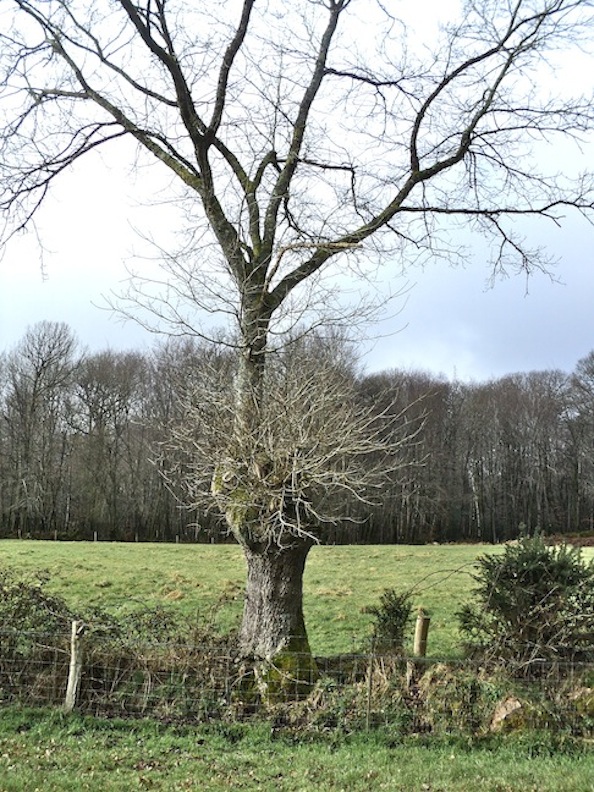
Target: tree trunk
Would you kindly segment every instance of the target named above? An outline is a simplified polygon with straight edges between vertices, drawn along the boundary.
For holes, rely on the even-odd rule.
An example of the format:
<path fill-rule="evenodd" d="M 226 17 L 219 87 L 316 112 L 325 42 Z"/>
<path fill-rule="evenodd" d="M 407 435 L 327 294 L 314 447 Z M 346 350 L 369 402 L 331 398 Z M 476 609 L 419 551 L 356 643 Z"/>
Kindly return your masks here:
<path fill-rule="evenodd" d="M 303 589 L 302 584 L 306 559 L 312 545 L 310 541 L 296 540 L 291 546 L 281 548 L 274 544 L 255 549 L 243 545 L 247 566 L 247 582 L 242 623 L 239 636 L 240 650 L 243 656 L 270 660 L 280 652 L 287 651 L 310 653 L 302 606 Z"/>
<path fill-rule="evenodd" d="M 247 582 L 242 623 L 239 636 L 239 648 L 244 660 L 254 668 L 257 685 L 269 700 L 306 695 L 319 675 L 311 653 L 303 615 L 303 576 L 306 559 L 313 542 L 295 539 L 291 546 L 281 547 L 273 544 L 256 548 L 243 546 L 247 565 Z"/>
<path fill-rule="evenodd" d="M 243 617 L 238 643 L 246 668 L 253 669 L 257 689 L 269 700 L 307 693 L 317 674 L 306 632 L 302 606 L 303 593 L 302 584 L 306 559 L 314 541 L 293 535 L 291 530 L 270 521 L 271 484 L 265 484 L 258 456 L 267 457 L 267 451 L 261 445 L 264 432 L 262 408 L 265 400 L 264 392 L 269 312 L 263 302 L 263 286 L 254 275 L 252 284 L 245 287 L 240 325 L 242 344 L 235 381 L 235 411 L 234 432 L 236 465 L 214 477 L 213 488 L 214 495 L 222 495 L 228 525 L 244 551 L 247 567 L 247 580 Z M 282 496 L 282 484 L 277 484 L 277 489 Z"/>

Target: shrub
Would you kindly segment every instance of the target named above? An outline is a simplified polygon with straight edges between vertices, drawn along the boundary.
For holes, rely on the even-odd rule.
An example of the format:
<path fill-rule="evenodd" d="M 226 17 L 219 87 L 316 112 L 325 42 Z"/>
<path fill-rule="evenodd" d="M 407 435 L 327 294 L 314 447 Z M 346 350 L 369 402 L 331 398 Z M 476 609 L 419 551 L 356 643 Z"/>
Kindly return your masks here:
<path fill-rule="evenodd" d="M 591 660 L 594 656 L 594 564 L 584 562 L 580 549 L 567 546 L 547 547 L 540 537 L 522 539 L 515 545 L 507 545 L 502 555 L 487 555 L 479 558 L 475 592 L 477 604 L 465 606 L 458 616 L 461 630 L 471 652 L 484 658 L 503 661 L 528 675 L 543 671 L 555 664 L 579 660 Z"/>
<path fill-rule="evenodd" d="M 21 576 L 8 569 L 0 567 L 0 630 L 7 629 L 42 633 L 67 632 L 73 615 L 63 600 L 48 593 L 45 588 L 49 578 L 43 571 L 27 576 Z"/>
<path fill-rule="evenodd" d="M 416 706 L 417 727 L 422 731 L 430 731 L 434 733 L 457 733 L 476 734 L 488 731 L 495 706 L 502 694 L 501 688 L 496 679 L 491 679 L 473 670 L 440 663 L 429 667 L 418 682 L 418 689 L 415 702 Z"/>
<path fill-rule="evenodd" d="M 412 608 L 411 594 L 407 591 L 398 592 L 394 589 L 386 589 L 381 596 L 378 606 L 368 606 L 365 610 L 374 617 L 373 634 L 376 647 L 379 651 L 402 650 L 408 624 L 410 620 Z"/>
<path fill-rule="evenodd" d="M 44 587 L 48 577 L 43 573 L 27 576 L 20 576 L 5 568 L 0 568 L 0 699 L 4 701 L 24 699 L 30 703 L 48 703 L 52 699 L 53 691 L 64 686 L 68 669 L 67 638 L 72 615 L 65 603 L 59 598 L 47 593 Z"/>
<path fill-rule="evenodd" d="M 73 618 L 84 619 L 87 627 L 84 643 L 84 672 L 79 694 L 79 706 L 96 712 L 136 714 L 153 712 L 161 717 L 209 716 L 226 708 L 235 667 L 230 664 L 228 639 L 214 632 L 211 626 L 198 619 L 190 620 L 165 608 L 145 609 L 117 617 L 87 608 L 84 614 L 72 612 L 63 600 L 47 592 L 48 575 L 21 576 L 0 566 L 0 701 L 19 700 L 34 704 L 62 702 L 68 676 L 70 627 Z"/>

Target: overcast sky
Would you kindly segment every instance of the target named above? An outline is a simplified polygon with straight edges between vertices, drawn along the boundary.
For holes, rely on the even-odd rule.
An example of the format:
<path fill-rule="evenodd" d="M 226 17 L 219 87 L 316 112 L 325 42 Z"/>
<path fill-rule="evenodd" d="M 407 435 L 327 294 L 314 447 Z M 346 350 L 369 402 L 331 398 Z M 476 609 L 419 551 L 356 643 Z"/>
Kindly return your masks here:
<path fill-rule="evenodd" d="M 570 371 L 578 360 L 594 348 L 594 230 L 584 221 L 573 220 L 560 230 L 549 227 L 545 241 L 549 249 L 562 260 L 553 272 L 557 281 L 538 273 L 529 279 L 517 275 L 488 287 L 488 263 L 478 254 L 463 268 L 453 268 L 438 260 L 421 270 L 412 268 L 404 278 L 394 271 L 394 285 L 407 293 L 392 306 L 397 315 L 377 327 L 378 340 L 370 343 L 363 362 L 369 371 L 391 368 L 421 369 L 463 380 L 483 380 L 513 372 L 557 368 Z M 144 348 L 155 339 L 132 322 L 124 324 L 103 307 L 102 295 L 118 289 L 126 277 L 125 266 L 137 242 L 132 225 L 143 210 L 128 203 L 125 193 L 112 194 L 113 181 L 107 172 L 93 177 L 93 191 L 85 188 L 86 178 L 71 178 L 64 192 L 74 191 L 71 199 L 61 194 L 39 226 L 46 248 L 41 266 L 38 239 L 31 233 L 10 246 L 0 263 L 0 349 L 9 349 L 22 337 L 28 326 L 42 319 L 68 322 L 83 344 L 94 350 L 106 348 Z"/>
<path fill-rule="evenodd" d="M 528 281 L 520 275 L 487 287 L 489 273 L 485 255 L 474 249 L 465 268 L 453 269 L 438 259 L 422 270 L 410 270 L 404 278 L 394 270 L 394 287 L 408 289 L 397 316 L 377 327 L 380 338 L 369 346 L 364 362 L 368 371 L 392 368 L 422 369 L 462 380 L 483 380 L 513 372 L 557 368 L 568 371 L 594 347 L 594 229 L 581 218 L 569 218 L 562 228 L 543 226 L 535 243 L 545 245 L 560 262 L 553 274 L 557 281 L 538 273 Z M 137 241 L 134 229 L 152 222 L 167 223 L 167 211 L 143 207 L 128 186 L 126 168 L 110 170 L 97 158 L 83 169 L 66 175 L 39 218 L 39 233 L 45 247 L 41 261 L 39 240 L 32 232 L 12 242 L 0 260 L 0 351 L 10 349 L 33 323 L 44 319 L 68 322 L 83 344 L 93 350 L 143 348 L 155 340 L 131 322 L 123 324 L 99 305 L 104 303 L 102 296 L 120 288 Z M 584 168 L 592 166 L 593 147 L 581 153 Z"/>

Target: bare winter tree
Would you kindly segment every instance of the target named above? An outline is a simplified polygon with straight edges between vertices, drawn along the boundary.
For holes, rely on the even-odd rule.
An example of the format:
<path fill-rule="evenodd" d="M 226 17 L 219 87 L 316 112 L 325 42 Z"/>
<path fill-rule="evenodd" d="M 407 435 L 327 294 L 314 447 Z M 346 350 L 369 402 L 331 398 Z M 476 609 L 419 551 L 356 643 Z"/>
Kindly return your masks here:
<path fill-rule="evenodd" d="M 71 389 L 78 365 L 77 342 L 69 327 L 63 323 L 43 321 L 29 328 L 21 341 L 6 358 L 5 379 L 1 390 L 4 409 L 0 413 L 5 432 L 3 447 L 5 477 L 3 487 L 9 505 L 6 510 L 12 530 L 24 533 L 53 530 L 61 523 L 61 517 L 68 508 L 65 504 L 68 475 L 68 462 L 71 451 L 71 441 L 65 429 L 70 416 Z"/>
<path fill-rule="evenodd" d="M 553 78 L 560 54 L 592 45 L 593 3 L 586 0 L 466 0 L 459 20 L 440 29 L 430 50 L 415 45 L 393 4 L 355 0 L 303 0 L 293 3 L 234 0 L 190 4 L 175 0 L 5 0 L 1 13 L 3 82 L 0 141 L 1 199 L 9 231 L 29 226 L 57 177 L 93 152 L 131 139 L 136 147 L 170 171 L 172 199 L 181 201 L 189 224 L 183 250 L 164 251 L 177 278 L 144 295 L 145 304 L 181 332 L 205 332 L 185 309 L 186 300 L 232 323 L 238 347 L 229 455 L 220 460 L 211 485 L 230 528 L 247 554 L 248 586 L 242 635 L 244 652 L 272 655 L 288 646 L 291 633 L 304 635 L 300 595 L 301 573 L 317 528 L 307 498 L 284 498 L 265 483 L 279 469 L 279 451 L 268 444 L 264 423 L 275 397 L 267 367 L 273 342 L 289 324 L 314 325 L 331 308 L 346 315 L 336 276 L 364 272 L 398 253 L 405 262 L 425 251 L 455 256 L 443 232 L 456 221 L 489 237 L 493 269 L 547 267 L 544 251 L 529 246 L 517 231 L 519 218 L 537 218 L 557 223 L 570 208 L 589 215 L 594 199 L 592 174 L 557 173 L 555 145 L 579 141 L 591 131 L 594 113 L 590 97 L 555 95 Z M 283 488 L 293 471 L 294 447 L 283 469 Z"/>
<path fill-rule="evenodd" d="M 328 537 L 340 519 L 349 520 L 349 501 L 368 506 L 378 501 L 393 475 L 403 469 L 402 446 L 413 443 L 422 421 L 412 419 L 391 400 L 381 410 L 362 401 L 353 369 L 340 353 L 339 343 L 308 335 L 268 357 L 263 386 L 266 396 L 261 405 L 258 426 L 249 435 L 236 432 L 236 395 L 231 387 L 238 366 L 229 366 L 232 357 L 205 355 L 195 368 L 181 404 L 184 420 L 172 420 L 169 440 L 162 445 L 165 458 L 176 456 L 181 467 L 191 473 L 185 476 L 186 503 L 202 511 L 215 505 L 236 537 L 241 535 L 248 564 L 248 587 L 239 643 L 258 657 L 271 657 L 282 647 L 305 657 L 302 669 L 307 674 L 309 649 L 302 611 L 302 577 L 307 555 L 312 545 Z M 175 468 L 169 471 L 174 480 L 181 478 Z"/>

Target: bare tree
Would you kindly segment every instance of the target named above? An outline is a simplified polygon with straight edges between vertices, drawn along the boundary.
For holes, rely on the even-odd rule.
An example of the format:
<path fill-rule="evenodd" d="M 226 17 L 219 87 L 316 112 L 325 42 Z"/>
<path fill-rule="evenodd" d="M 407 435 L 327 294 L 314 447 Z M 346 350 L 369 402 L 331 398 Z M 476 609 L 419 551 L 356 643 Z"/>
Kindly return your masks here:
<path fill-rule="evenodd" d="M 361 402 L 357 381 L 348 363 L 337 354 L 337 345 L 314 335 L 290 345 L 268 359 L 263 387 L 266 394 L 259 417 L 258 434 L 239 435 L 236 430 L 236 396 L 231 386 L 236 369 L 229 356 L 205 357 L 195 368 L 181 404 L 182 420 L 171 421 L 170 437 L 163 448 L 165 459 L 177 455 L 178 464 L 187 470 L 185 503 L 200 510 L 214 506 L 225 516 L 231 533 L 242 536 L 248 565 L 248 588 L 239 644 L 257 657 L 269 658 L 281 649 L 310 654 L 302 611 L 302 575 L 309 548 L 330 536 L 339 520 L 349 520 L 349 501 L 367 507 L 379 502 L 392 476 L 404 467 L 401 449 L 412 441 L 421 423 L 409 419 L 406 408 L 394 411 L 394 400 L 381 408 Z M 179 480 L 175 467 L 169 474 Z"/>
<path fill-rule="evenodd" d="M 571 478 L 572 501 L 571 516 L 574 530 L 594 529 L 594 469 L 592 449 L 594 448 L 594 352 L 591 352 L 578 361 L 570 381 L 569 403 L 566 418 L 570 449 L 568 454 L 573 468 Z"/>
<path fill-rule="evenodd" d="M 259 611 L 274 612 L 276 639 L 267 644 L 268 656 L 288 646 L 290 632 L 302 632 L 301 601 L 273 609 L 288 574 L 300 576 L 315 533 L 315 516 L 304 501 L 278 501 L 269 509 L 268 469 L 278 470 L 278 452 L 266 443 L 265 421 L 275 397 L 267 367 L 268 353 L 287 324 L 316 325 L 334 305 L 334 318 L 345 315 L 337 280 L 341 267 L 355 274 L 399 254 L 406 263 L 423 252 L 458 255 L 442 232 L 460 222 L 490 238 L 493 271 L 547 267 L 547 257 L 539 247 L 531 248 L 516 231 L 519 218 L 540 218 L 557 224 L 568 209 L 590 214 L 594 197 L 592 174 L 559 174 L 549 153 L 556 142 L 578 141 L 591 131 L 594 112 L 590 98 L 553 95 L 557 52 L 591 44 L 592 4 L 589 0 L 478 0 L 465 2 L 461 21 L 444 27 L 430 52 L 408 43 L 406 28 L 387 4 L 349 0 L 309 0 L 290 5 L 252 0 L 189 4 L 172 0 L 120 1 L 8 0 L 2 9 L 2 128 L 0 132 L 1 205 L 15 229 L 28 226 L 59 174 L 97 149 L 127 138 L 171 172 L 171 196 L 184 204 L 189 225 L 183 251 L 167 252 L 170 263 L 183 262 L 181 277 L 149 293 L 150 309 L 172 322 L 179 333 L 207 332 L 186 310 L 186 300 L 232 323 L 237 359 L 227 458 L 219 460 L 213 490 L 232 532 L 247 553 L 248 585 L 243 631 L 245 653 L 260 652 L 260 640 L 253 639 Z M 548 157 L 533 156 L 548 147 Z M 371 34 L 361 40 L 364 24 Z"/>
<path fill-rule="evenodd" d="M 85 522 L 95 529 L 99 528 L 104 538 L 137 533 L 139 526 L 140 518 L 147 510 L 144 505 L 143 488 L 147 479 L 146 470 L 149 444 L 145 437 L 149 425 L 144 412 L 148 389 L 147 362 L 139 353 L 106 351 L 86 356 L 80 364 L 75 383 L 73 428 L 79 437 L 83 437 L 85 453 L 77 472 L 79 500 L 85 504 Z"/>
<path fill-rule="evenodd" d="M 67 470 L 72 450 L 68 427 L 73 378 L 78 364 L 77 353 L 77 341 L 69 327 L 62 323 L 43 321 L 29 328 L 20 342 L 6 357 L 6 380 L 3 388 L 2 411 L 5 439 L 3 451 L 5 478 L 3 482 L 10 518 L 9 529 L 25 533 L 46 532 L 62 526 L 67 510 Z"/>

